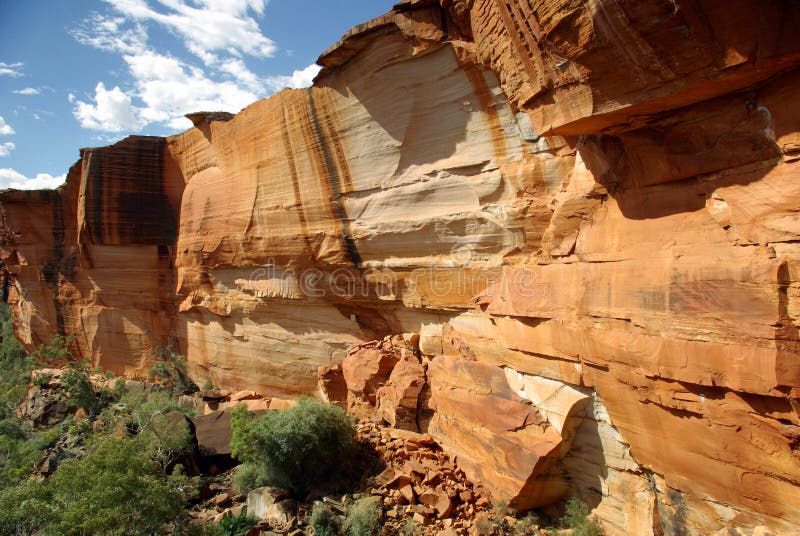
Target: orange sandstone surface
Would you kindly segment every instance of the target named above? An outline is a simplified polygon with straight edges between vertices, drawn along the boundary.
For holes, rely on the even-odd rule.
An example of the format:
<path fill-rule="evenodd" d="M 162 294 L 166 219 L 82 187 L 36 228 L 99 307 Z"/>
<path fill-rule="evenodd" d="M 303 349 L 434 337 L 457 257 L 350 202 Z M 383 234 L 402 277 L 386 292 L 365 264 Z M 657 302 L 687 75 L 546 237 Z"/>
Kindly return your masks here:
<path fill-rule="evenodd" d="M 800 4 L 785 1 L 595 0 L 405 0 L 386 15 L 353 29 L 318 59 L 323 70 L 309 90 L 286 90 L 233 114 L 191 113 L 194 128 L 169 138 L 130 137 L 110 147 L 85 149 L 58 191 L 3 191 L 0 238 L 5 290 L 19 338 L 31 349 L 57 332 L 75 335 L 74 352 L 118 374 L 140 378 L 168 349 L 185 355 L 194 381 L 278 397 L 317 394 L 405 429 L 431 434 L 469 476 L 499 500 L 520 508 L 539 507 L 572 493 L 587 499 L 608 534 L 703 534 L 729 526 L 800 531 L 800 69 Z"/>

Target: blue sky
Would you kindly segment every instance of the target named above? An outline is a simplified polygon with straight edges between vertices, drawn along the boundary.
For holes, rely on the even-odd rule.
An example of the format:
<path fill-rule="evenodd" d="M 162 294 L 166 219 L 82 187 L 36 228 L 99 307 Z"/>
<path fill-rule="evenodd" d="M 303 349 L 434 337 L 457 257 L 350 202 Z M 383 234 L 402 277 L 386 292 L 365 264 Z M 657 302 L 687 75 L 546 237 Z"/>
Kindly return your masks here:
<path fill-rule="evenodd" d="M 131 134 L 169 135 L 192 126 L 182 115 L 194 111 L 221 110 L 235 112 L 254 101 L 286 87 L 305 87 L 317 72 L 314 61 L 350 27 L 389 11 L 395 0 L 41 0 L 35 1 L 0 0 L 0 188 L 39 188 L 59 185 L 70 165 L 79 159 L 79 148 L 110 144 Z"/>

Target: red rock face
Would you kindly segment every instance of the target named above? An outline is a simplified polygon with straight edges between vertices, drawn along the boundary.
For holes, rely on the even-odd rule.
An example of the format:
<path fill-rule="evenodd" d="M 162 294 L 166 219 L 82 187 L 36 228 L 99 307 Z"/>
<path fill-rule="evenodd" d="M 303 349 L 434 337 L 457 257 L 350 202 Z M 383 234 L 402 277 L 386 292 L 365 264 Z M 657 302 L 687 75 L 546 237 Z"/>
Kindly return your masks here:
<path fill-rule="evenodd" d="M 130 138 L 109 148 L 85 150 L 58 192 L 3 192 L 2 254 L 17 333 L 29 349 L 58 331 L 76 334 L 76 352 L 117 373 L 144 375 L 165 347 L 185 354 L 195 381 L 287 398 L 318 390 L 317 369 L 327 367 L 321 386 L 342 399 L 344 378 L 337 370 L 351 347 L 395 333 L 419 333 L 419 362 L 427 380 L 417 393 L 419 369 L 388 373 L 365 397 L 388 421 L 425 426 L 495 498 L 531 506 L 570 492 L 587 497 L 610 534 L 703 534 L 729 525 L 797 530 L 800 520 L 799 412 L 800 200 L 799 7 L 792 2 L 571 1 L 402 1 L 391 13 L 354 29 L 319 59 L 324 70 L 310 90 L 286 90 L 236 114 L 194 114 L 194 129 L 166 139 Z M 343 376 L 365 376 L 360 365 Z"/>

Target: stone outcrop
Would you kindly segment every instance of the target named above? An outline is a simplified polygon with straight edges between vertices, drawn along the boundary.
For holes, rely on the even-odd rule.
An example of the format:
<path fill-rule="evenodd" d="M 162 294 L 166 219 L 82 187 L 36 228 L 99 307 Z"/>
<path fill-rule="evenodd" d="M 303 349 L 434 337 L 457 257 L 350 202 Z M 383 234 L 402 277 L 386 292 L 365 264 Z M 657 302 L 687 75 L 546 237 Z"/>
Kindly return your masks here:
<path fill-rule="evenodd" d="M 389 14 L 353 29 L 318 60 L 323 70 L 311 89 L 283 91 L 236 114 L 193 113 L 193 129 L 169 138 L 132 137 L 111 147 L 83 150 L 65 185 L 56 191 L 3 193 L 0 238 L 6 288 L 20 338 L 30 349 L 56 332 L 75 333 L 75 353 L 127 377 L 144 376 L 166 348 L 184 354 L 194 381 L 285 398 L 318 392 L 317 370 L 328 368 L 322 386 L 337 386 L 341 401 L 348 349 L 398 333 L 419 333 L 417 362 L 427 379 L 417 394 L 419 369 L 407 358 L 408 370 L 365 385 L 366 403 L 388 421 L 430 429 L 474 477 L 496 485 L 490 493 L 529 504 L 550 501 L 544 480 L 590 500 L 609 534 L 624 534 L 630 525 L 640 534 L 703 534 L 731 526 L 796 530 L 800 524 L 800 351 L 797 332 L 800 321 L 800 217 L 800 114 L 795 100 L 800 83 L 800 6 L 791 2 L 614 1 L 417 0 L 400 2 Z M 500 460 L 484 446 L 501 439 L 514 456 Z"/>

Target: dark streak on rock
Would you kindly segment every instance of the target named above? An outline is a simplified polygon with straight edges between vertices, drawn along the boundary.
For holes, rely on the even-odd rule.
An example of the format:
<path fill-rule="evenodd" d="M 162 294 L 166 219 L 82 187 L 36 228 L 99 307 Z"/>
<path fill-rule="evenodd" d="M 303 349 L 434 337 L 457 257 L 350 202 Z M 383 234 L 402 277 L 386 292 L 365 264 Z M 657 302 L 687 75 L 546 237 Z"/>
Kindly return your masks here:
<path fill-rule="evenodd" d="M 326 179 L 330 187 L 332 195 L 331 201 L 333 204 L 335 214 L 342 224 L 342 238 L 344 249 L 348 254 L 352 263 L 356 267 L 360 267 L 361 263 L 360 255 L 356 247 L 355 242 L 350 232 L 350 225 L 342 201 L 342 195 L 338 173 L 325 137 L 322 130 L 317 112 L 313 94 L 313 88 L 308 88 L 308 94 L 311 114 L 314 130 L 318 141 L 318 145 L 324 157 L 324 164 L 326 168 Z"/>

